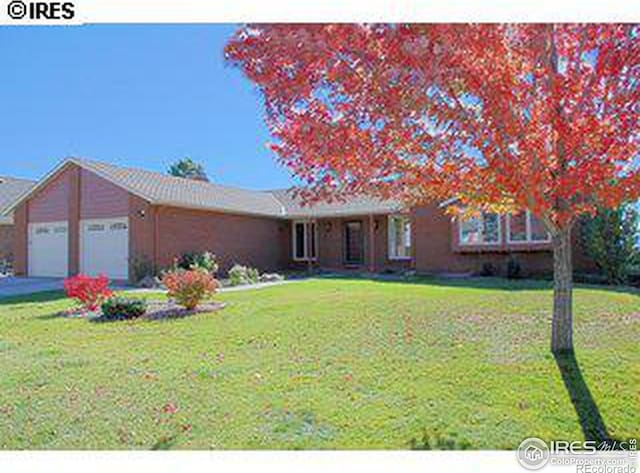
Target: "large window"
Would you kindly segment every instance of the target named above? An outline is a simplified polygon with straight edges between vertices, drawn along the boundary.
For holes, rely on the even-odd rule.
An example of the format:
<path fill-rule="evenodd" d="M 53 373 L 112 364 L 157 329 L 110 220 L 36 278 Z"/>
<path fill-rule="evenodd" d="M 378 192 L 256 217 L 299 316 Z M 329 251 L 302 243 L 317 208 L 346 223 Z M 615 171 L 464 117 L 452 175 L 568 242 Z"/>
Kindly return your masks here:
<path fill-rule="evenodd" d="M 507 215 L 507 238 L 509 243 L 541 243 L 550 242 L 550 236 L 541 220 L 532 215 L 528 210 L 514 214 Z"/>
<path fill-rule="evenodd" d="M 410 218 L 403 216 L 389 216 L 388 223 L 388 253 L 389 259 L 411 259 L 411 223 Z"/>
<path fill-rule="evenodd" d="M 296 261 L 304 261 L 315 260 L 317 256 L 317 241 L 316 226 L 315 222 L 301 221 L 294 222 L 292 227 L 293 233 L 292 237 L 293 245 L 293 259 Z"/>
<path fill-rule="evenodd" d="M 500 233 L 500 219 L 498 214 L 492 213 L 483 213 L 479 215 L 461 220 L 459 227 L 459 240 L 461 245 L 484 245 L 499 244 L 501 240 Z"/>

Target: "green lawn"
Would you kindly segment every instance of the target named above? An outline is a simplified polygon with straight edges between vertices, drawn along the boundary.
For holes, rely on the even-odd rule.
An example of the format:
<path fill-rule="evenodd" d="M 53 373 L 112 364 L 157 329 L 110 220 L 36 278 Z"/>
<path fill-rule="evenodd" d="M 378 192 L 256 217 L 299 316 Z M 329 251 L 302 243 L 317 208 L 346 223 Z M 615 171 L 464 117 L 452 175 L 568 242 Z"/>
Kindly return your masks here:
<path fill-rule="evenodd" d="M 51 316 L 71 304 L 56 293 L 0 302 L 0 449 L 211 449 L 297 448 L 330 449 L 405 449 L 429 444 L 438 448 L 513 449 L 529 435 L 549 439 L 583 439 L 583 430 L 599 424 L 617 439 L 640 438 L 640 292 L 580 287 L 575 296 L 575 340 L 581 375 L 574 370 L 566 377 L 567 385 L 548 349 L 551 294 L 546 283 L 520 282 L 423 280 L 412 283 L 380 282 L 352 279 L 324 279 L 216 296 L 228 304 L 223 311 L 174 320 L 100 323 Z M 578 399 L 574 408 L 569 391 Z"/>

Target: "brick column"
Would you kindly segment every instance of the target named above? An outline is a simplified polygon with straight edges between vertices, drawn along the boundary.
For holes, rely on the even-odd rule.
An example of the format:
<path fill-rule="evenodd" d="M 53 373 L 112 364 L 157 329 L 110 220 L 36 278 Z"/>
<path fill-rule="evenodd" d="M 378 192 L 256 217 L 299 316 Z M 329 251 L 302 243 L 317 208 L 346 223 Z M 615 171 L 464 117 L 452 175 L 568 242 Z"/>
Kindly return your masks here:
<path fill-rule="evenodd" d="M 15 209 L 14 216 L 14 230 L 13 253 L 14 259 L 13 264 L 14 274 L 18 276 L 27 276 L 28 272 L 28 202 L 24 202 Z"/>
<path fill-rule="evenodd" d="M 80 273 L 80 225 L 81 177 L 81 168 L 75 166 L 70 169 L 70 178 L 69 201 L 68 205 L 69 211 L 69 216 L 68 239 L 69 245 L 68 249 L 69 253 L 68 256 L 69 260 L 68 268 L 70 276 Z"/>
<path fill-rule="evenodd" d="M 368 220 L 369 224 L 369 243 L 368 254 L 369 252 L 368 259 L 369 259 L 368 263 L 368 269 L 370 273 L 375 273 L 375 222 L 374 217 L 371 213 Z"/>

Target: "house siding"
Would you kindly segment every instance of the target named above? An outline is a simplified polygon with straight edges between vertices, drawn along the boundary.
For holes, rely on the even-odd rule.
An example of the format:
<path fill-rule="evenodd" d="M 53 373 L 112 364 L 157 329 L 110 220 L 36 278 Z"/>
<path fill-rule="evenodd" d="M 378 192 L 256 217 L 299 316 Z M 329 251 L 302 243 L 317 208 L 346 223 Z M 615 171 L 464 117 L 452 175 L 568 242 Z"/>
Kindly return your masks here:
<path fill-rule="evenodd" d="M 81 219 L 92 219 L 113 218 L 125 216 L 129 215 L 129 193 L 120 187 L 104 179 L 89 171 L 82 169 L 80 177 L 82 198 L 80 207 Z"/>
<path fill-rule="evenodd" d="M 44 187 L 38 190 L 35 195 L 29 199 L 29 222 L 52 222 L 68 220 L 69 216 L 69 204 L 71 188 L 71 180 L 72 174 L 67 169 L 54 178 Z"/>
<path fill-rule="evenodd" d="M 6 225 L 2 224 L 4 225 L 0 225 L 0 261 L 5 260 L 12 261 L 14 252 L 14 225 Z"/>
<path fill-rule="evenodd" d="M 216 255 L 223 275 L 235 263 L 252 266 L 264 271 L 271 271 L 280 269 L 286 265 L 286 259 L 284 245 L 284 234 L 290 230 L 286 221 L 275 219 L 169 207 L 161 207 L 156 209 L 157 215 L 157 246 L 156 262 L 159 267 L 166 267 L 172 264 L 174 259 L 184 253 L 210 251 Z"/>
<path fill-rule="evenodd" d="M 373 266 L 371 262 L 371 241 L 370 234 L 371 228 L 369 215 L 356 215 L 356 216 L 336 218 L 323 218 L 317 219 L 318 248 L 318 258 L 314 265 L 329 270 L 342 270 L 346 268 L 365 271 L 399 271 L 411 269 L 413 260 L 393 260 L 388 258 L 388 215 L 378 215 L 372 216 L 374 237 L 373 244 Z M 345 264 L 345 224 L 355 221 L 361 222 L 363 237 L 363 260 L 361 264 Z M 302 269 L 307 267 L 308 263 L 302 261 L 298 262 L 293 261 L 292 228 L 294 220 L 289 225 L 286 244 L 288 258 L 290 262 L 289 267 L 293 269 Z"/>
<path fill-rule="evenodd" d="M 458 222 L 445 213 L 436 203 L 416 208 L 413 213 L 414 231 L 415 270 L 424 273 L 481 273 L 485 264 L 490 264 L 497 270 L 498 274 L 505 275 L 507 264 L 510 258 L 515 258 L 520 264 L 523 276 L 536 276 L 552 274 L 553 269 L 553 255 L 550 243 L 520 244 L 509 244 L 506 240 L 506 218 L 501 216 L 501 243 L 494 245 L 459 245 Z M 589 271 L 593 269 L 592 262 L 582 253 L 575 230 L 574 234 L 573 257 L 575 271 Z"/>

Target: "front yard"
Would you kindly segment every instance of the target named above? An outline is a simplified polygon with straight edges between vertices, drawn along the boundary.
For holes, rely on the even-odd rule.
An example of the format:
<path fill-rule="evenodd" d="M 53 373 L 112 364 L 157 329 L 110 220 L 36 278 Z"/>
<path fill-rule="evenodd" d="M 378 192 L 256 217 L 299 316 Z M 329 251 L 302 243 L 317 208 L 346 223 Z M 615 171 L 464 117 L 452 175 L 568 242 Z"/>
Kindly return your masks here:
<path fill-rule="evenodd" d="M 71 304 L 59 292 L 0 302 L 0 449 L 229 449 L 274 448 L 405 449 L 429 446 L 439 448 L 514 449 L 525 437 L 536 436 L 546 439 L 582 439 L 591 427 L 603 428 L 617 440 L 640 436 L 640 292 L 585 287 L 577 290 L 575 300 L 575 340 L 581 373 L 573 369 L 564 379 L 548 349 L 551 294 L 546 283 L 529 282 L 424 280 L 412 283 L 340 279 L 321 279 L 264 289 L 222 294 L 216 298 L 228 304 L 223 311 L 174 320 L 99 323 L 51 316 Z M 574 408 L 569 391 L 578 399 Z"/>

